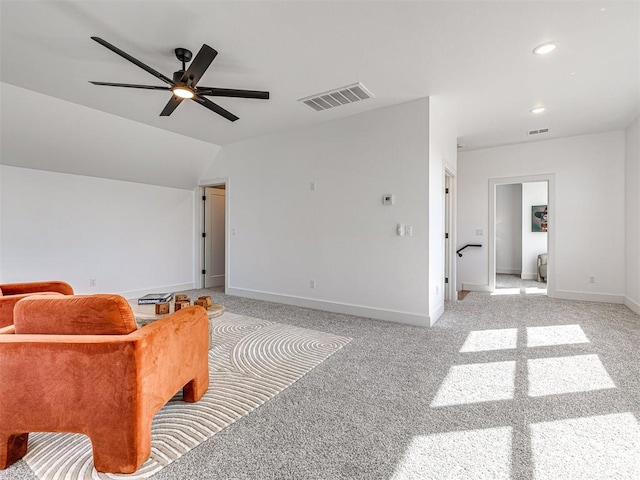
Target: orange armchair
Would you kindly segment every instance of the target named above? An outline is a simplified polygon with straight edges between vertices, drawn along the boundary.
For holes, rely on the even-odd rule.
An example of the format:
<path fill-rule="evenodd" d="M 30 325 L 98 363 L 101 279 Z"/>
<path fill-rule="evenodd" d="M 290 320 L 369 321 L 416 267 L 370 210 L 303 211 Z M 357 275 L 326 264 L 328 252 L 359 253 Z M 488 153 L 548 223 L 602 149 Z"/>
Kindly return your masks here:
<path fill-rule="evenodd" d="M 94 466 L 98 472 L 133 473 L 151 455 L 151 422 L 158 410 L 182 388 L 184 402 L 196 402 L 203 396 L 209 386 L 208 365 L 209 322 L 206 311 L 201 306 L 188 307 L 138 329 L 131 308 L 123 297 L 115 295 L 68 296 L 30 296 L 19 301 L 15 306 L 14 325 L 0 329 L 0 470 L 26 455 L 29 431 L 86 433 L 92 443 Z"/>
<path fill-rule="evenodd" d="M 13 324 L 13 312 L 14 306 L 18 301 L 26 296 L 36 293 L 55 293 L 67 295 L 73 295 L 74 291 L 68 283 L 57 281 L 49 281 L 45 282 L 33 282 L 5 284 L 0 284 L 0 328 L 9 325 Z"/>

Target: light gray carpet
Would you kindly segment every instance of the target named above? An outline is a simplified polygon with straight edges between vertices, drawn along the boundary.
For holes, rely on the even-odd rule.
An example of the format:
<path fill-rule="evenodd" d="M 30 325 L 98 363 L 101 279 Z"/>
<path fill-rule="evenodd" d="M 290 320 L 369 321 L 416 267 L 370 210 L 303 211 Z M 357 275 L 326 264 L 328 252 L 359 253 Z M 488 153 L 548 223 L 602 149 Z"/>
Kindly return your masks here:
<path fill-rule="evenodd" d="M 447 306 L 446 313 L 432 330 L 234 297 L 212 292 L 213 300 L 224 304 L 228 311 L 353 338 L 352 342 L 282 393 L 156 474 L 153 479 L 395 479 L 431 478 L 500 479 L 640 478 L 633 459 L 638 450 L 637 420 L 640 415 L 640 318 L 621 305 L 554 300 L 541 295 L 492 296 L 472 291 L 465 300 Z M 14 480 L 34 477 L 23 463 L 8 475 L 0 471 L 0 478 Z M 472 378 L 483 394 L 477 392 L 464 387 Z M 532 327 L 563 327 L 552 331 Z"/>
<path fill-rule="evenodd" d="M 547 282 L 538 282 L 537 280 L 521 279 L 520 275 L 506 274 L 496 274 L 496 278 L 495 285 L 496 289 L 515 288 L 532 288 L 547 289 Z"/>

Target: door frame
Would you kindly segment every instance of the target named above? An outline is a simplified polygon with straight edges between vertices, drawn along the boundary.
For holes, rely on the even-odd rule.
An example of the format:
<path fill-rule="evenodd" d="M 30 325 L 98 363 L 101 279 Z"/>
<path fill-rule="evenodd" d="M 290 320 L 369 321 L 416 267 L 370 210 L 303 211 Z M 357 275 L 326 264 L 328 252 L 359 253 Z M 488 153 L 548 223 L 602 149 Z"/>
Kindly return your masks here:
<path fill-rule="evenodd" d="M 205 257 L 205 249 L 202 234 L 205 230 L 205 213 L 203 197 L 207 187 L 211 187 L 225 185 L 225 294 L 230 287 L 229 283 L 230 275 L 231 236 L 230 225 L 230 207 L 231 203 L 230 184 L 230 177 L 218 177 L 220 178 L 205 179 L 198 182 L 198 186 L 195 190 L 194 201 L 195 201 L 194 236 L 194 287 L 197 289 L 204 288 L 204 275 L 201 273 L 203 268 Z"/>
<path fill-rule="evenodd" d="M 443 191 L 444 199 L 444 232 L 449 234 L 449 239 L 445 238 L 445 246 L 443 255 L 445 260 L 445 279 L 448 274 L 448 284 L 444 283 L 444 301 L 450 301 L 452 300 L 457 301 L 456 275 L 457 267 L 456 255 L 454 253 L 456 242 L 456 178 L 454 173 L 445 167 L 444 176 L 444 184 L 445 190 Z M 448 187 L 449 193 L 445 193 Z"/>
<path fill-rule="evenodd" d="M 553 172 L 549 174 L 543 174 L 489 179 L 489 220 L 488 243 L 488 285 L 490 293 L 495 291 L 496 266 L 496 224 L 495 220 L 496 210 L 496 187 L 500 185 L 537 182 L 542 182 L 546 181 L 548 186 L 548 228 L 547 243 L 548 263 L 547 296 L 554 297 L 556 292 L 555 281 L 555 267 L 556 263 L 555 258 L 557 231 L 556 186 L 556 176 Z"/>

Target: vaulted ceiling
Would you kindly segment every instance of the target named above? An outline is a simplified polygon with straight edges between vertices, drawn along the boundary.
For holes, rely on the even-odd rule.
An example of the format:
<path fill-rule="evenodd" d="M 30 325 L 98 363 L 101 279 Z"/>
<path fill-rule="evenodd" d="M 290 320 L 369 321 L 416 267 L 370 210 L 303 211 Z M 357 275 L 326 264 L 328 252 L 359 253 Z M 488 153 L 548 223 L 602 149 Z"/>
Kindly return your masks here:
<path fill-rule="evenodd" d="M 442 96 L 456 120 L 459 137 L 468 149 L 625 128 L 639 113 L 640 4 L 636 2 L 601 2 L 356 1 L 138 1 L 1 1 L 1 78 L 4 82 L 208 142 L 221 145 L 274 132 L 303 127 L 427 96 Z M 172 49 L 183 46 L 196 53 L 204 42 L 220 53 L 199 83 L 210 86 L 271 91 L 270 101 L 222 98 L 214 100 L 241 118 L 234 124 L 192 102 L 181 105 L 169 118 L 158 116 L 170 96 L 167 92 L 93 86 L 88 80 L 163 85 L 160 81 L 90 39 L 91 35 L 101 37 L 169 77 L 179 66 Z M 318 113 L 301 104 L 296 99 L 361 81 L 376 98 Z M 531 54 L 534 46 L 549 41 L 558 42 L 558 49 L 545 57 Z M 550 132 L 536 138 L 527 136 L 527 131 L 547 127 Z M 530 109 L 542 103 L 547 109 L 541 116 L 530 113 Z"/>

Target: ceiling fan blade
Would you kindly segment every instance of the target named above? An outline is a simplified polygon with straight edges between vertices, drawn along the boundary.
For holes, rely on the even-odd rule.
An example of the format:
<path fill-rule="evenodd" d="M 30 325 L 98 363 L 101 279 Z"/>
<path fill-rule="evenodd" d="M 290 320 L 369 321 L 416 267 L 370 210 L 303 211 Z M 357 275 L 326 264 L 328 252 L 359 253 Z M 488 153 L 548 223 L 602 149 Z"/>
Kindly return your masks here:
<path fill-rule="evenodd" d="M 116 83 L 104 82 L 88 81 L 95 85 L 110 86 L 142 89 L 159 90 L 170 91 L 172 87 L 158 86 L 143 85 Z"/>
<path fill-rule="evenodd" d="M 270 95 L 268 91 L 245 90 L 235 89 L 230 89 L 210 87 L 196 87 L 197 94 L 210 96 L 231 97 L 259 99 L 269 99 Z"/>
<path fill-rule="evenodd" d="M 171 115 L 178 105 L 182 102 L 183 98 L 177 97 L 176 95 L 172 95 L 172 97 L 168 102 L 163 110 L 160 114 L 160 116 L 167 116 Z"/>
<path fill-rule="evenodd" d="M 211 47 L 205 44 L 203 44 L 201 48 L 181 78 L 181 83 L 185 83 L 192 87 L 195 86 L 217 55 L 218 52 Z"/>
<path fill-rule="evenodd" d="M 99 37 L 92 36 L 91 39 L 104 46 L 110 50 L 117 54 L 153 75 L 159 79 L 170 85 L 174 85 L 173 81 L 159 72 L 145 64 L 123 51 Z"/>
<path fill-rule="evenodd" d="M 238 120 L 239 118 L 230 112 L 211 101 L 203 97 L 197 95 L 193 97 L 193 100 L 199 103 L 205 107 L 222 116 L 232 122 Z"/>

